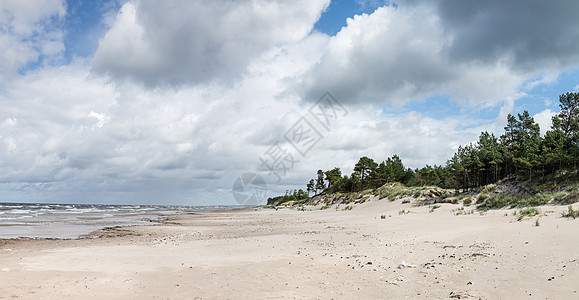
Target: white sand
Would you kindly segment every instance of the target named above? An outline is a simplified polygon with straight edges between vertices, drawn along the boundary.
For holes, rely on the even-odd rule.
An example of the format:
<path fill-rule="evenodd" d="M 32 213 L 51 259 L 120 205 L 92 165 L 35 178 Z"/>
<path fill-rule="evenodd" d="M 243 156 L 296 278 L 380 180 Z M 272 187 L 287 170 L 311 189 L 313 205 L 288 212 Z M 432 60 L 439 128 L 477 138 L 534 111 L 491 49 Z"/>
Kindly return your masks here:
<path fill-rule="evenodd" d="M 281 298 L 318 299 L 405 299 L 579 299 L 579 221 L 562 218 L 560 212 L 568 207 L 545 206 L 540 208 L 546 214 L 518 222 L 512 210 L 500 210 L 456 216 L 451 211 L 461 206 L 446 204 L 430 213 L 428 208 L 381 200 L 362 204 L 349 211 L 337 211 L 333 208 L 320 211 L 268 210 L 203 213 L 195 216 L 184 216 L 172 222 L 158 226 L 128 228 L 106 232 L 109 237 L 63 241 L 40 240 L 32 241 L 0 241 L 0 298 L 11 299 L 195 299 L 276 299 Z M 403 261 L 416 267 L 397 269 Z M 398 215 L 400 210 L 411 210 L 409 214 Z M 537 218 L 541 226 L 534 227 Z"/>

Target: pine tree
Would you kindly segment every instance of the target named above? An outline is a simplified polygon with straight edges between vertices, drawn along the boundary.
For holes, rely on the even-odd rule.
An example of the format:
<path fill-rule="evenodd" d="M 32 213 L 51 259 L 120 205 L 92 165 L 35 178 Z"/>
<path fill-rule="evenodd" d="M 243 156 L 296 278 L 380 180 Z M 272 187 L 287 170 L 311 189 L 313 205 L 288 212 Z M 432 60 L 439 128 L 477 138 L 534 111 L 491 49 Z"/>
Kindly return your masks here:
<path fill-rule="evenodd" d="M 324 172 L 326 181 L 328 182 L 328 184 L 327 188 L 333 190 L 331 191 L 335 191 L 339 190 L 342 177 L 340 169 L 336 167 L 334 169 Z"/>
<path fill-rule="evenodd" d="M 374 172 L 377 167 L 377 165 L 374 161 L 374 160 L 365 156 L 360 158 L 357 164 L 355 166 L 353 170 L 359 174 L 360 180 L 359 190 L 361 190 L 366 187 L 368 186 L 368 182 L 371 176 Z"/>
<path fill-rule="evenodd" d="M 324 174 L 322 170 L 318 170 L 317 173 L 317 177 L 315 186 L 316 192 L 317 195 L 318 191 L 320 192 L 322 192 L 325 190 L 326 186 L 324 179 Z"/>
<path fill-rule="evenodd" d="M 561 133 L 565 143 L 566 154 L 572 159 L 575 170 L 577 169 L 577 159 L 579 152 L 579 93 L 569 93 L 562 94 L 559 99 L 560 103 L 561 112 L 552 118 L 552 129 Z"/>
<path fill-rule="evenodd" d="M 526 168 L 528 171 L 529 179 L 531 179 L 534 168 L 541 164 L 539 153 L 541 143 L 540 130 L 539 126 L 529 114 L 526 110 L 523 113 L 518 115 L 519 119 L 519 133 L 520 137 L 519 140 L 520 148 L 518 157 L 515 157 L 515 161 L 522 167 Z"/>
<path fill-rule="evenodd" d="M 314 179 L 311 179 L 309 183 L 307 185 L 307 189 L 308 195 L 309 197 L 309 193 L 312 192 L 312 193 L 316 191 L 315 186 Z"/>

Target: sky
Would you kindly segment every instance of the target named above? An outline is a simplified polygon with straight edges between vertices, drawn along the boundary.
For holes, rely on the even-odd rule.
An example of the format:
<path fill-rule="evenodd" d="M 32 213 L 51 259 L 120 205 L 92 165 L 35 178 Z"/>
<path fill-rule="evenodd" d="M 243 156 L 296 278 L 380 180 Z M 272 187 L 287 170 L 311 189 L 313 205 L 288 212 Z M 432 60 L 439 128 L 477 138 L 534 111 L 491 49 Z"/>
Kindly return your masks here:
<path fill-rule="evenodd" d="M 408 168 L 445 164 L 459 146 L 476 141 L 483 130 L 501 136 L 507 115 L 528 110 L 544 132 L 549 130 L 551 116 L 558 112 L 558 95 L 579 90 L 579 21 L 574 14 L 579 8 L 578 1 L 495 0 L 483 1 L 429 0 L 372 1 L 284 0 L 230 1 L 76 0 L 0 0 L 0 202 L 208 205 L 252 204 L 254 191 L 260 190 L 258 201 L 304 186 L 318 171 L 338 167 L 348 176 L 360 156 L 369 156 L 380 162 L 397 153 Z"/>

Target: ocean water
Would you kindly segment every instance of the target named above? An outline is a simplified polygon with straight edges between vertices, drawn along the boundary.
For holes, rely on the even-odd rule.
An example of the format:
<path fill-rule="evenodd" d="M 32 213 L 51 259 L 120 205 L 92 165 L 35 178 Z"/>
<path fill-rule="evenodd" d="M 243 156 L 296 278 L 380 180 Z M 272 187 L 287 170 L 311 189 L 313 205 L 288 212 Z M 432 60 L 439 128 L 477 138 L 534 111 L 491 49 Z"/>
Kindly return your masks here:
<path fill-rule="evenodd" d="M 230 208 L 232 207 L 206 206 L 166 206 L 144 205 L 101 205 L 79 204 L 33 204 L 11 203 L 0 203 L 0 238 L 4 239 L 25 238 L 44 238 L 67 239 L 79 238 L 93 231 L 107 227 L 135 225 L 155 225 L 155 221 L 164 219 L 174 214 L 199 212 L 209 210 Z"/>

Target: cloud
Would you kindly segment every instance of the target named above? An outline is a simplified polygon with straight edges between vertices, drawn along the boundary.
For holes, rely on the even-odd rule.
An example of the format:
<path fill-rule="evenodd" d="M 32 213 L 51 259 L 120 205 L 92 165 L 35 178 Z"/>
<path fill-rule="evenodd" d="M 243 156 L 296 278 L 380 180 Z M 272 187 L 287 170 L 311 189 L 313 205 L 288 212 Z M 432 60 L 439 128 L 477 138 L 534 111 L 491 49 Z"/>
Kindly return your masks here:
<path fill-rule="evenodd" d="M 348 175 L 359 156 L 368 155 L 379 161 L 398 152 L 408 166 L 417 167 L 424 163 L 443 163 L 458 143 L 472 139 L 473 134 L 460 128 L 474 124 L 466 120 L 435 120 L 415 112 L 386 115 L 372 107 L 349 107 L 348 115 L 323 135 L 324 139 L 304 157 L 294 152 L 298 161 L 280 183 L 263 168 L 259 159 L 277 140 L 283 142 L 283 134 L 302 115 L 306 114 L 310 104 L 302 103 L 297 94 L 287 92 L 288 79 L 304 73 L 320 57 L 313 54 L 326 45 L 328 40 L 325 35 L 312 35 L 297 44 L 275 48 L 252 62 L 244 78 L 233 88 L 225 84 L 206 83 L 188 87 L 151 89 L 132 81 L 113 82 L 107 77 L 94 76 L 83 61 L 68 66 L 48 67 L 24 75 L 0 96 L 0 105 L 9 108 L 0 112 L 0 145 L 7 145 L 0 148 L 0 181 L 5 193 L 14 193 L 32 201 L 51 201 L 180 204 L 234 204 L 230 191 L 235 178 L 244 172 L 259 172 L 268 182 L 270 195 L 281 193 L 289 187 L 303 188 L 304 181 L 311 176 L 314 168 L 328 169 L 338 166 Z"/>
<path fill-rule="evenodd" d="M 329 4 L 329 0 L 289 2 L 253 1 L 178 1 L 164 2 L 145 0 L 134 0 L 123 5 L 109 31 L 99 42 L 99 47 L 94 58 L 93 67 L 96 72 L 119 78 L 133 78 L 152 86 L 169 83 L 199 83 L 215 80 L 230 81 L 243 73 L 252 60 L 276 46 L 300 41 L 308 35 L 322 12 Z"/>
<path fill-rule="evenodd" d="M 66 11 L 66 3 L 62 0 L 33 1 L 29 0 L 8 0 L 0 2 L 0 51 L 3 57 L 0 61 L 0 80 L 4 81 L 11 78 L 22 68 L 29 64 L 37 63 L 43 59 L 49 62 L 56 60 L 64 50 L 63 41 L 63 31 L 58 26 L 63 19 Z"/>
<path fill-rule="evenodd" d="M 456 59 L 464 61 L 481 61 L 486 64 L 493 64 L 499 61 L 504 61 L 512 68 L 525 72 L 534 72 L 538 69 L 566 69 L 577 65 L 579 54 L 576 50 L 579 45 L 579 20 L 575 17 L 575 13 L 579 8 L 579 3 L 574 1 L 565 1 L 549 2 L 538 0 L 527 1 L 521 0 L 507 2 L 498 0 L 470 2 L 462 1 L 434 0 L 427 3 L 432 6 L 440 17 L 442 27 L 445 32 L 453 37 L 453 41 L 449 46 L 447 50 L 450 56 Z M 410 0 L 402 3 L 415 4 L 424 2 Z"/>
<path fill-rule="evenodd" d="M 300 74 L 319 57 L 308 51 L 322 47 L 327 41 L 327 36 L 314 34 L 294 44 L 275 47 L 254 60 L 248 67 L 246 75 L 234 88 L 227 84 L 208 83 L 178 88 L 148 88 L 138 81 L 126 80 L 116 82 L 105 76 L 94 76 L 85 61 L 78 60 L 72 65 L 47 67 L 19 76 L 0 96 L 0 105 L 7 108 L 0 111 L 0 182 L 5 182 L 4 190 L 18 193 L 25 190 L 37 202 L 49 188 L 54 201 L 81 201 L 77 198 L 82 194 L 82 201 L 132 203 L 189 204 L 195 196 L 195 203 L 234 200 L 223 193 L 230 190 L 236 176 L 246 171 L 256 171 L 259 167 L 259 156 L 272 141 L 279 138 L 292 119 L 292 112 L 299 108 L 299 101 L 295 94 L 285 92 L 286 78 Z"/>
<path fill-rule="evenodd" d="M 541 134 L 542 136 L 546 135 L 544 134 L 551 129 L 552 121 L 552 117 L 556 115 L 557 113 L 550 110 L 550 109 L 546 109 L 534 115 L 533 117 L 536 123 L 540 126 Z"/>
<path fill-rule="evenodd" d="M 523 2 L 486 1 L 477 3 L 450 1 L 402 1 L 398 6 L 384 6 L 369 14 L 357 15 L 347 21 L 348 25 L 329 41 L 327 49 L 321 59 L 296 86 L 303 88 L 304 99 L 327 89 L 343 96 L 344 101 L 351 103 L 402 103 L 440 94 L 449 96 L 452 100 L 474 105 L 498 105 L 507 97 L 516 97 L 529 79 L 544 81 L 563 71 L 576 67 L 579 62 L 579 33 L 576 18 L 572 17 L 574 4 L 570 6 L 568 2 L 549 3 L 536 1 L 531 3 Z"/>
<path fill-rule="evenodd" d="M 320 63 L 314 66 L 304 79 L 307 98 L 312 94 L 318 94 L 323 90 L 330 90 L 341 95 L 344 101 L 352 103 L 402 103 L 441 93 L 449 93 L 452 98 L 461 100 L 466 99 L 478 103 L 485 101 L 499 101 L 504 95 L 513 94 L 518 83 L 518 77 L 501 64 L 483 65 L 472 63 L 456 63 L 445 54 L 445 48 L 453 41 L 441 28 L 439 17 L 428 7 L 406 8 L 382 7 L 370 15 L 358 15 L 348 21 L 348 26 L 331 39 Z"/>

